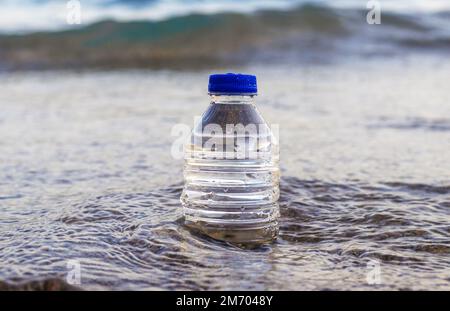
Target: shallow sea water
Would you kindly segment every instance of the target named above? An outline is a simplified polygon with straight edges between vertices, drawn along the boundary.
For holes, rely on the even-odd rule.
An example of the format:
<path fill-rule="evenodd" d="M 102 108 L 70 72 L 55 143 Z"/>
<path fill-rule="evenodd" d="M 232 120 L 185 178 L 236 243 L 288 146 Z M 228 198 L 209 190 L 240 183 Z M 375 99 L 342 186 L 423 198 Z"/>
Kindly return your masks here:
<path fill-rule="evenodd" d="M 0 284 L 5 288 L 35 288 L 40 281 L 59 280 L 64 285 L 72 259 L 81 263 L 81 289 L 245 290 L 450 289 L 450 90 L 450 63 L 443 58 L 423 58 L 360 63 L 268 68 L 247 68 L 258 75 L 261 93 L 256 104 L 269 123 L 280 124 L 281 163 L 282 174 L 280 235 L 276 242 L 256 249 L 244 249 L 202 236 L 184 227 L 179 200 L 182 188 L 182 161 L 171 158 L 171 146 L 177 136 L 171 136 L 172 125 L 179 123 L 193 125 L 195 115 L 200 115 L 208 105 L 206 90 L 208 72 L 180 72 L 150 71 L 13 73 L 0 75 Z M 377 270 L 380 274 L 379 285 L 368 282 Z"/>

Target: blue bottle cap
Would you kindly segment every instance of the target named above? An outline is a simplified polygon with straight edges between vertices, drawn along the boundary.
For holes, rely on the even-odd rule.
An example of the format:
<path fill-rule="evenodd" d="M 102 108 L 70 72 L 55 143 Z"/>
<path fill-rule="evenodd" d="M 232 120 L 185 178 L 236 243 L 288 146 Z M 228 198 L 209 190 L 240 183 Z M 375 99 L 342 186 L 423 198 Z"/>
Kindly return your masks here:
<path fill-rule="evenodd" d="M 209 80 L 208 92 L 212 95 L 257 95 L 257 81 L 256 76 L 252 75 L 240 74 L 228 73 L 226 74 L 216 74 L 210 75 Z"/>

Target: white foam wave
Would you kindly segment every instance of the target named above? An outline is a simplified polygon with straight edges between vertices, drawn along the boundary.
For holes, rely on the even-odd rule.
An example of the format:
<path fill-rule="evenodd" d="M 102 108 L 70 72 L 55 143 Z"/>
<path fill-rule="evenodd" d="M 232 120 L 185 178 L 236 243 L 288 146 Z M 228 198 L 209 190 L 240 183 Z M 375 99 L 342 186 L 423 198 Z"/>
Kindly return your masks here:
<path fill-rule="evenodd" d="M 221 12 L 234 12 L 251 13 L 260 9 L 287 9 L 305 3 L 311 3 L 343 7 L 365 9 L 368 1 L 364 0 L 344 0 L 339 2 L 330 0 L 250 0 L 246 1 L 228 0 L 216 0 L 212 1 L 200 0 L 183 1 L 179 0 L 158 0 L 139 5 L 131 5 L 123 1 L 99 0 L 79 0 L 81 4 L 81 16 L 83 25 L 106 19 L 113 19 L 121 21 L 140 20 L 163 20 L 175 16 L 180 16 L 195 13 L 211 14 Z M 0 33 L 9 33 L 56 30 L 74 27 L 66 23 L 66 18 L 68 11 L 66 5 L 69 0 L 3 0 L 0 4 Z M 408 11 L 433 11 L 450 10 L 450 0 L 380 0 L 383 10 Z"/>

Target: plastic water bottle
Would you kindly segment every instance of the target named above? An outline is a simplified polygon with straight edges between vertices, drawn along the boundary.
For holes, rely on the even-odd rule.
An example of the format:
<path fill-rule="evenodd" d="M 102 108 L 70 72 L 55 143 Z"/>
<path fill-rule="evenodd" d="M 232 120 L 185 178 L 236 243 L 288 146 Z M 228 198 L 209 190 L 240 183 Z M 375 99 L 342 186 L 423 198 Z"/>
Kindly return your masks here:
<path fill-rule="evenodd" d="M 252 75 L 234 74 L 216 74 L 209 77 L 209 93 L 211 97 L 211 103 L 192 133 L 190 142 L 185 149 L 185 165 L 184 169 L 185 185 L 181 198 L 186 225 L 196 229 L 214 238 L 234 243 L 263 243 L 274 240 L 278 233 L 279 208 L 278 204 L 279 192 L 278 143 L 270 128 L 256 108 L 254 100 L 257 93 L 256 77 Z"/>

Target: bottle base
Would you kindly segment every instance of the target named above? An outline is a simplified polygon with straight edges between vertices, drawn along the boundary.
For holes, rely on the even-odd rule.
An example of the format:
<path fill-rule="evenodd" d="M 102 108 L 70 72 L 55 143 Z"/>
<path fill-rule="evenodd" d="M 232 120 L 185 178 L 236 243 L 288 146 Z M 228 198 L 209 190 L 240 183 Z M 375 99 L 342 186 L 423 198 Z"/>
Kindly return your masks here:
<path fill-rule="evenodd" d="M 214 239 L 247 247 L 255 247 L 264 244 L 270 243 L 276 240 L 279 230 L 279 226 L 277 221 L 252 226 L 246 225 L 228 225 L 209 223 L 202 221 L 195 221 L 185 216 L 184 224 L 189 228 L 206 235 Z"/>

